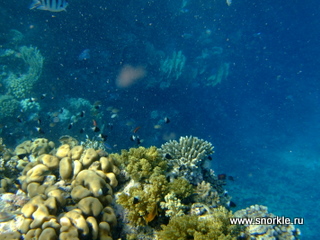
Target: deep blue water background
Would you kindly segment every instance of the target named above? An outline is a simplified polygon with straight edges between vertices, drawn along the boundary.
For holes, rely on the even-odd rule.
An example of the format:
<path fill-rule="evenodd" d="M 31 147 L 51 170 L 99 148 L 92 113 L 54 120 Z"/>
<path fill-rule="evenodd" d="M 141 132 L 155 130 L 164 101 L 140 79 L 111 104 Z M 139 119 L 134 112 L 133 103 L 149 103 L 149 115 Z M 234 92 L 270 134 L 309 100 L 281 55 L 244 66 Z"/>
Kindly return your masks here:
<path fill-rule="evenodd" d="M 133 118 L 140 127 L 139 136 L 144 139 L 143 146 L 160 146 L 164 141 L 160 135 L 174 134 L 176 140 L 180 136 L 193 135 L 212 142 L 215 147 L 212 166 L 216 173 L 226 173 L 235 177 L 226 187 L 239 209 L 255 204 L 267 205 L 274 214 L 289 217 L 305 217 L 305 225 L 299 227 L 302 231 L 302 239 L 317 239 L 319 199 L 320 138 L 319 57 L 320 51 L 318 41 L 320 33 L 319 4 L 315 1 L 261 1 L 257 2 L 234 0 L 229 8 L 224 1 L 190 1 L 183 13 L 177 14 L 181 1 L 151 1 L 147 4 L 143 1 L 100 1 L 71 1 L 67 12 L 57 13 L 29 10 L 27 1 L 6 1 L 1 8 L 0 32 L 4 33 L 11 29 L 17 29 L 25 35 L 26 44 L 37 46 L 46 59 L 38 94 L 50 91 L 56 96 L 53 100 L 46 99 L 44 113 L 64 104 L 65 98 L 80 97 L 93 101 L 100 100 L 105 107 L 113 105 L 121 110 L 109 137 L 110 144 L 118 144 L 114 151 L 134 146 L 129 140 L 130 133 L 124 123 Z M 205 46 L 195 38 L 207 29 L 213 30 L 215 45 L 223 48 L 225 60 L 231 64 L 229 77 L 214 88 L 210 87 L 188 85 L 163 89 L 145 89 L 143 81 L 148 81 L 148 77 L 128 89 L 117 89 L 114 84 L 119 61 L 140 64 L 147 62 L 141 50 L 147 41 L 169 54 L 174 50 L 182 50 L 190 60 Z M 158 111 L 171 118 L 171 122 L 158 131 L 152 128 L 158 121 L 149 117 L 152 111 Z M 91 48 L 91 57 L 86 63 L 78 63 L 77 58 L 82 51 Z M 125 59 L 117 59 L 121 52 L 121 45 L 126 43 L 130 46 Z M 112 56 L 109 62 L 94 54 L 102 50 Z M 54 132 L 48 132 L 47 138 L 57 138 Z M 191 39 L 180 38 L 184 34 L 191 34 Z M 12 142 L 15 136 L 2 136 Z"/>

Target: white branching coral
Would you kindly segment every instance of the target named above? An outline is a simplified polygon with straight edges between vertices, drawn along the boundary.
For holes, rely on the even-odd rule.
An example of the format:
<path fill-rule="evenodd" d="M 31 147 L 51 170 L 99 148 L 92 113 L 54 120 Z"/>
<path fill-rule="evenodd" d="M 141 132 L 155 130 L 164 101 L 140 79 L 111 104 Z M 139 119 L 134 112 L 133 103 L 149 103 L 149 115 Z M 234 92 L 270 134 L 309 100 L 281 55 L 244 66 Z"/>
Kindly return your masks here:
<path fill-rule="evenodd" d="M 165 202 L 161 202 L 160 205 L 162 209 L 168 209 L 164 212 L 167 217 L 180 216 L 184 215 L 184 211 L 183 210 L 187 207 L 181 203 L 180 199 L 177 198 L 174 193 L 168 193 L 164 198 Z"/>
<path fill-rule="evenodd" d="M 164 157 L 168 159 L 168 165 L 171 169 L 171 174 L 175 177 L 184 177 L 188 180 L 194 184 L 200 183 L 203 179 L 203 175 L 202 171 L 204 164 L 205 160 L 207 160 L 210 154 L 214 153 L 212 144 L 202 139 L 196 137 L 190 136 L 180 137 L 179 142 L 172 140 L 162 145 L 159 151 Z"/>

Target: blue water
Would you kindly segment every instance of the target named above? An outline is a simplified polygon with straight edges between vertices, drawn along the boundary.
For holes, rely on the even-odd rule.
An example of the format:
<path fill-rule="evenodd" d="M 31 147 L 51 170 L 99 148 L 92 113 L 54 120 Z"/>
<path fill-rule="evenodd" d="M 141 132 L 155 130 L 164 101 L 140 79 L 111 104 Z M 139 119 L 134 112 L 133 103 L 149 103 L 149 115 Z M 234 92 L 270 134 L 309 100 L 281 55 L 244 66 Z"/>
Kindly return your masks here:
<path fill-rule="evenodd" d="M 94 119 L 100 127 L 105 124 L 104 132 L 108 135 L 108 144 L 114 151 L 135 146 L 130 137 L 134 128 L 141 126 L 137 133 L 145 146 L 155 145 L 159 147 L 166 141 L 188 135 L 193 135 L 211 142 L 215 147 L 212 166 L 216 173 L 227 173 L 235 178 L 235 182 L 229 182 L 226 187 L 239 209 L 255 204 L 267 205 L 271 213 L 288 217 L 303 217 L 306 223 L 300 227 L 303 239 L 317 239 L 317 225 L 320 194 L 318 184 L 320 161 L 320 140 L 319 57 L 320 51 L 318 40 L 320 36 L 319 5 L 317 1 L 264 1 L 234 0 L 229 7 L 224 0 L 190 0 L 185 2 L 176 0 L 151 1 L 93 0 L 70 1 L 66 12 L 55 13 L 28 9 L 29 1 L 6 1 L 0 8 L 0 45 L 9 47 L 6 35 L 11 28 L 19 31 L 25 36 L 20 45 L 35 45 L 45 58 L 42 74 L 30 97 L 38 97 L 45 92 L 48 96 L 40 101 L 41 109 L 38 113 L 45 135 L 39 135 L 34 129 L 35 121 L 16 122 L 16 117 L 4 119 L 1 136 L 7 144 L 13 146 L 25 139 L 45 137 L 57 142 L 59 136 L 68 134 L 84 141 L 86 133 L 91 138 L 98 134 L 89 130 Z M 182 51 L 186 58 L 186 67 L 178 82 L 161 88 L 157 79 L 161 79 L 157 57 L 153 57 L 146 48 L 151 45 L 164 56 L 171 56 L 174 51 Z M 129 87 L 119 88 L 114 82 L 125 64 L 144 67 L 147 75 Z M 85 117 L 80 119 L 68 130 L 69 121 L 60 122 L 58 127 L 50 127 L 50 115 L 62 108 L 70 109 L 73 114 L 85 110 Z M 229 75 L 214 87 L 207 86 L 200 80 L 203 76 L 217 73 L 217 62 L 229 63 Z M 99 101 L 97 116 L 84 107 L 71 109 L 68 102 L 70 98 L 84 98 L 92 103 Z M 203 62 L 196 60 L 206 50 L 214 47 L 221 49 L 222 53 Z M 205 64 L 205 72 L 192 79 L 192 69 Z M 78 58 L 85 49 L 90 49 L 90 56 Z M 170 117 L 170 123 L 163 124 L 164 117 Z M 87 129 L 84 134 L 78 133 L 81 128 Z M 108 107 L 120 110 L 109 112 Z M 3 86 L 0 93 L 5 94 Z M 110 117 L 115 111 L 117 116 Z"/>

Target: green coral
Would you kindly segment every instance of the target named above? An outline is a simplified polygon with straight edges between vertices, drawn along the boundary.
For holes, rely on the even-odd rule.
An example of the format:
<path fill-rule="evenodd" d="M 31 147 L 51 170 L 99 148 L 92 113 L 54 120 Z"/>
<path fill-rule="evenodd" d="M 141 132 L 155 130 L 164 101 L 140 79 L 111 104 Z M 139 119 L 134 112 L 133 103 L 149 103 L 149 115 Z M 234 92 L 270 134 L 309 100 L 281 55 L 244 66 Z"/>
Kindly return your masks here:
<path fill-rule="evenodd" d="M 117 154 L 111 155 L 116 158 L 132 179 L 138 182 L 142 182 L 151 177 L 152 174 L 163 174 L 167 167 L 166 161 L 162 159 L 156 147 L 153 146 L 149 148 L 140 147 L 138 148 L 132 148 L 128 151 L 126 150 L 122 150 L 121 155 Z"/>
<path fill-rule="evenodd" d="M 204 216 L 188 215 L 172 217 L 168 225 L 162 225 L 162 230 L 156 234 L 159 240 L 193 240 L 236 240 L 241 236 L 244 240 L 245 233 L 244 232 L 246 227 L 238 225 L 231 225 L 229 219 L 234 216 L 232 213 L 223 207 L 215 208 L 212 213 Z"/>
<path fill-rule="evenodd" d="M 158 210 L 158 206 L 161 200 L 168 191 L 167 181 L 164 175 L 160 175 L 156 176 L 155 175 L 150 178 L 150 183 L 142 185 L 140 184 L 131 187 L 128 193 L 124 192 L 118 195 L 117 203 L 122 205 L 127 211 L 127 218 L 130 222 L 131 225 L 145 225 L 149 222 L 152 221 L 157 214 Z"/>
<path fill-rule="evenodd" d="M 160 202 L 168 192 L 169 188 L 168 185 L 169 183 L 166 178 L 165 173 L 167 166 L 166 160 L 162 159 L 156 147 L 144 148 L 143 146 L 138 148 L 132 148 L 128 151 L 122 150 L 121 155 L 117 154 L 112 154 L 113 158 L 117 159 L 121 166 L 133 181 L 131 181 L 132 184 L 125 190 L 118 195 L 117 203 L 121 204 L 127 211 L 127 218 L 131 225 L 145 225 L 154 219 L 158 211 L 158 206 Z"/>
<path fill-rule="evenodd" d="M 2 120 L 7 117 L 11 117 L 18 116 L 20 107 L 20 105 L 19 101 L 18 101 L 11 96 L 9 95 L 0 95 L 0 110 L 1 108 L 0 120 Z"/>
<path fill-rule="evenodd" d="M 188 183 L 190 182 L 184 178 L 180 177 L 181 178 L 174 179 L 169 185 L 169 192 L 173 192 L 179 198 L 185 198 L 189 196 L 194 192 L 192 184 Z"/>

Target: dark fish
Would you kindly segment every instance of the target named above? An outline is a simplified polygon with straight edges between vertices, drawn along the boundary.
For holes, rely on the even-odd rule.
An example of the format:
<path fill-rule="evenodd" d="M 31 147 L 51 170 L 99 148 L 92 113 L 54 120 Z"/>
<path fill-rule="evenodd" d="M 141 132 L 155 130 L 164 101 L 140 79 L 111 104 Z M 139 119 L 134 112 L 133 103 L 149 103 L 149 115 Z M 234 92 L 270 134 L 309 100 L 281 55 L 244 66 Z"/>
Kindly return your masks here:
<path fill-rule="evenodd" d="M 56 12 L 65 11 L 65 10 L 68 5 L 68 4 L 67 0 L 34 0 L 32 4 L 31 4 L 29 8 L 32 9 L 46 10 L 52 12 Z"/>
<path fill-rule="evenodd" d="M 81 111 L 79 114 L 80 117 L 84 117 L 85 111 Z"/>
<path fill-rule="evenodd" d="M 165 123 L 170 123 L 170 119 L 167 117 L 165 117 L 164 120 Z"/>
<path fill-rule="evenodd" d="M 98 110 L 99 108 L 100 110 L 100 105 L 95 105 L 94 108 Z"/>
<path fill-rule="evenodd" d="M 38 133 L 43 134 L 44 134 L 44 131 L 39 127 L 35 127 L 35 129 L 36 129 Z"/>
<path fill-rule="evenodd" d="M 211 160 L 212 160 L 212 158 L 209 154 L 208 159 Z"/>
<path fill-rule="evenodd" d="M 17 117 L 17 121 L 21 123 L 22 121 L 23 123 L 23 120 L 20 115 Z"/>
<path fill-rule="evenodd" d="M 64 109 L 65 108 L 62 108 L 58 111 L 61 113 L 63 113 Z"/>
<path fill-rule="evenodd" d="M 108 127 L 111 131 L 113 128 L 113 124 L 112 123 L 108 123 L 107 125 L 107 129 Z"/>
<path fill-rule="evenodd" d="M 137 204 L 139 202 L 139 198 L 138 197 L 134 197 L 133 202 L 133 204 Z"/>
<path fill-rule="evenodd" d="M 135 141 L 138 145 L 141 144 L 141 141 L 139 137 L 135 135 L 131 135 L 130 139 L 131 141 Z"/>
<path fill-rule="evenodd" d="M 83 128 L 81 128 L 79 132 L 82 133 L 84 133 L 85 129 Z"/>
<path fill-rule="evenodd" d="M 166 153 L 165 156 L 166 159 L 172 159 L 172 156 L 170 154 Z"/>
<path fill-rule="evenodd" d="M 106 134 L 100 133 L 98 136 L 104 141 L 106 141 L 108 136 Z"/>
<path fill-rule="evenodd" d="M 36 98 L 31 98 L 30 97 L 29 102 L 35 102 L 36 100 Z"/>
<path fill-rule="evenodd" d="M 26 157 L 28 155 L 26 154 L 19 154 L 17 155 L 19 159 L 22 159 Z"/>
<path fill-rule="evenodd" d="M 41 125 L 41 120 L 40 117 L 37 121 L 38 124 Z"/>
<path fill-rule="evenodd" d="M 70 123 L 68 127 L 69 131 L 73 126 L 73 123 Z"/>
<path fill-rule="evenodd" d="M 93 131 L 94 132 L 99 132 L 100 130 L 100 128 L 96 126 L 95 126 L 91 128 Z"/>
<path fill-rule="evenodd" d="M 225 174 L 220 174 L 216 177 L 218 177 L 218 180 L 226 180 L 227 175 Z"/>
<path fill-rule="evenodd" d="M 234 177 L 232 176 L 228 176 L 228 180 L 233 181 L 234 181 Z"/>
<path fill-rule="evenodd" d="M 47 94 L 45 93 L 46 94 L 42 94 L 40 98 L 42 101 L 45 97 L 46 99 Z"/>
<path fill-rule="evenodd" d="M 232 201 L 230 201 L 228 205 L 230 205 L 228 206 L 232 208 L 237 206 L 236 205 L 233 201 Z"/>

